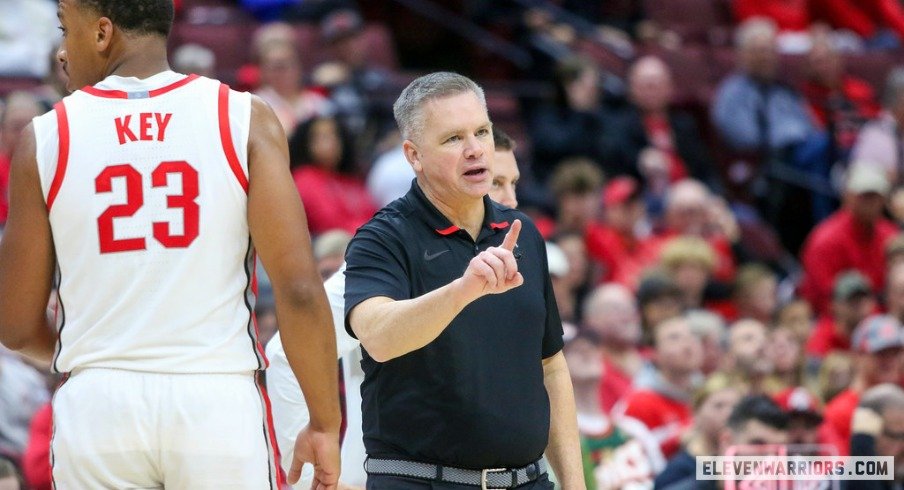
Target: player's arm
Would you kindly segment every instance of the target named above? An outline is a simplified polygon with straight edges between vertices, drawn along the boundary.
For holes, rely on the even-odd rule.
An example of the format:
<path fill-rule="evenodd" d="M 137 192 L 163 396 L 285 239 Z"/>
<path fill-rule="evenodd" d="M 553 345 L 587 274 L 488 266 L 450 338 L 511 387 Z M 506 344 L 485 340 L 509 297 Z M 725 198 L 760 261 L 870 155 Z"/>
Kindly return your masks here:
<path fill-rule="evenodd" d="M 356 336 L 372 358 L 379 362 L 385 362 L 426 346 L 440 335 L 455 317 L 470 303 L 486 294 L 499 294 L 521 285 L 524 281 L 512 252 L 521 229 L 521 222 L 516 219 L 500 247 L 492 247 L 479 254 L 471 260 L 463 276 L 442 287 L 416 298 L 397 301 L 382 295 L 368 299 L 355 306 L 349 313 L 349 323 Z"/>
<path fill-rule="evenodd" d="M 333 442 L 335 442 L 335 459 L 326 464 L 322 461 L 317 463 L 335 473 L 328 476 L 333 486 L 338 478 L 338 437 L 341 419 L 338 394 L 337 349 L 331 314 L 320 276 L 316 268 L 305 213 L 289 169 L 288 147 L 284 131 L 270 108 L 257 97 L 252 97 L 251 126 L 248 146 L 249 168 L 248 221 L 253 242 L 272 283 L 280 335 L 287 358 L 303 392 L 310 411 L 309 430 L 317 433 L 317 438 L 329 438 L 329 459 L 333 459 Z M 296 458 L 300 451 L 296 445 Z"/>
<path fill-rule="evenodd" d="M 24 130 L 11 163 L 9 196 L 10 204 L 7 224 L 0 241 L 0 343 L 11 349 L 47 363 L 53 358 L 57 336 L 47 318 L 46 309 L 51 290 L 55 259 L 48 213 L 44 199 L 37 167 L 34 127 L 30 124 Z"/>
<path fill-rule="evenodd" d="M 577 424 L 577 418 L 572 385 L 568 368 L 563 354 L 560 350 L 557 354 L 543 360 L 544 383 L 550 400 L 550 430 L 546 455 L 563 489 L 586 489 L 584 478 L 580 445 Z"/>

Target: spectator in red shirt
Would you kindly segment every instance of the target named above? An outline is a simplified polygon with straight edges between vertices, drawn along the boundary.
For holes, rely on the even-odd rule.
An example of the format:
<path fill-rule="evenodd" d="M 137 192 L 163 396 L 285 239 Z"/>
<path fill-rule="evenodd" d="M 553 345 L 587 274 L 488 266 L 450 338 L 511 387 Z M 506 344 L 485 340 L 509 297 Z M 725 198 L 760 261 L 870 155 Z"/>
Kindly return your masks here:
<path fill-rule="evenodd" d="M 377 209 L 366 189 L 363 179 L 359 178 L 355 170 L 352 140 L 338 121 L 331 117 L 317 117 L 301 125 L 289 142 L 291 159 L 293 163 L 293 176 L 304 204 L 311 233 L 316 235 L 332 229 L 341 229 L 353 234 L 357 228 L 369 220 Z"/>
<path fill-rule="evenodd" d="M 856 269 L 868 279 L 874 290 L 883 286 L 885 278 L 885 245 L 898 234 L 897 227 L 883 216 L 886 198 L 890 187 L 888 180 L 882 172 L 862 164 L 854 163 L 850 169 L 845 188 L 842 208 L 813 229 L 803 246 L 801 256 L 804 273 L 801 293 L 812 304 L 818 313 L 827 313 L 832 285 L 840 272 L 850 269 Z"/>
<path fill-rule="evenodd" d="M 643 270 L 657 261 L 658 247 L 656 241 L 650 237 L 647 224 L 645 220 L 646 212 L 639 185 L 633 177 L 621 176 L 611 180 L 603 190 L 603 222 L 593 221 L 587 227 L 586 235 L 587 249 L 590 258 L 603 267 L 602 280 L 621 284 L 633 290 L 637 289 Z"/>
<path fill-rule="evenodd" d="M 872 289 L 863 275 L 856 271 L 848 271 L 838 276 L 835 284 L 831 306 L 831 313 L 821 315 L 812 331 L 806 345 L 806 352 L 812 366 L 818 366 L 821 360 L 833 351 L 846 351 L 850 349 L 850 339 L 853 332 L 860 322 L 876 309 L 877 303 Z"/>
<path fill-rule="evenodd" d="M 614 145 L 613 153 L 607 166 L 637 177 L 649 178 L 640 161 L 640 156 L 646 149 L 655 149 L 664 156 L 668 182 L 675 182 L 690 177 L 705 183 L 712 189 L 720 189 L 720 185 L 711 156 L 694 119 L 690 114 L 672 107 L 674 88 L 670 69 L 662 60 L 654 56 L 645 56 L 636 61 L 631 67 L 628 76 L 628 90 L 630 105 L 613 119 L 613 133 L 618 135 L 618 145 Z"/>
<path fill-rule="evenodd" d="M 818 173 L 827 182 L 830 178 L 833 167 L 847 162 L 861 130 L 866 123 L 878 115 L 880 107 L 868 82 L 845 73 L 844 59 L 826 34 L 814 36 L 814 43 L 808 55 L 808 77 L 801 90 L 810 111 L 814 118 L 814 123 L 824 137 L 820 144 L 811 145 L 807 160 L 818 166 Z M 812 196 L 813 215 L 817 223 L 832 213 L 836 204 L 834 198 L 814 192 Z"/>
<path fill-rule="evenodd" d="M 711 456 L 718 452 L 721 434 L 733 409 L 743 395 L 741 388 L 733 384 L 728 377 L 721 375 L 708 377 L 704 384 L 695 394 L 693 403 L 694 411 L 694 424 L 683 440 L 682 447 L 669 461 L 664 471 L 657 476 L 654 488 L 668 488 L 668 485 L 695 475 L 695 456 Z"/>
<path fill-rule="evenodd" d="M 36 412 L 31 422 L 29 441 L 22 459 L 22 466 L 24 477 L 31 490 L 49 490 L 53 489 L 50 461 L 50 446 L 53 428 L 51 403 L 48 403 Z"/>
<path fill-rule="evenodd" d="M 641 332 L 639 314 L 634 296 L 626 287 L 617 284 L 610 283 L 599 286 L 591 292 L 585 301 L 583 312 L 585 329 L 592 331 L 599 337 L 603 363 L 605 371 L 600 380 L 599 393 L 602 408 L 608 413 L 616 403 L 631 391 L 633 380 L 644 364 L 644 360 L 639 351 Z"/>
<path fill-rule="evenodd" d="M 850 455 L 851 420 L 853 413 L 859 402 L 860 396 L 865 390 L 882 383 L 894 383 L 900 380 L 904 358 L 904 328 L 898 320 L 886 315 L 874 315 L 863 320 L 854 333 L 852 341 L 852 348 L 856 354 L 854 379 L 848 389 L 835 396 L 826 406 L 823 430 L 828 440 L 837 446 L 841 455 Z"/>
<path fill-rule="evenodd" d="M 692 332 L 685 318 L 679 317 L 665 321 L 657 326 L 654 336 L 655 349 L 654 356 L 655 369 L 644 380 L 638 379 L 637 383 L 638 389 L 625 398 L 623 413 L 644 423 L 658 441 L 665 457 L 671 457 L 679 447 L 681 437 L 692 422 L 691 401 L 702 363 L 702 347 L 700 341 Z"/>
<path fill-rule="evenodd" d="M 0 109 L 0 227 L 6 223 L 8 208 L 8 193 L 10 164 L 12 155 L 20 139 L 21 132 L 32 119 L 43 112 L 36 98 L 28 92 L 13 92 L 8 97 L 5 109 Z"/>
<path fill-rule="evenodd" d="M 703 238 L 716 254 L 712 276 L 719 281 L 730 282 L 735 278 L 736 266 L 733 245 L 739 238 L 739 228 L 733 216 L 720 198 L 716 197 L 701 182 L 691 179 L 685 179 L 672 185 L 667 194 L 665 214 L 665 228 L 660 235 L 661 242 L 665 243 L 678 236 L 691 236 Z"/>
<path fill-rule="evenodd" d="M 866 122 L 879 114 L 880 108 L 873 89 L 869 83 L 846 72 L 844 59 L 827 35 L 815 36 L 813 45 L 807 57 L 808 77 L 801 90 L 819 129 L 830 130 L 834 145 L 839 152 L 831 162 L 846 157 L 853 147 L 860 129 Z"/>

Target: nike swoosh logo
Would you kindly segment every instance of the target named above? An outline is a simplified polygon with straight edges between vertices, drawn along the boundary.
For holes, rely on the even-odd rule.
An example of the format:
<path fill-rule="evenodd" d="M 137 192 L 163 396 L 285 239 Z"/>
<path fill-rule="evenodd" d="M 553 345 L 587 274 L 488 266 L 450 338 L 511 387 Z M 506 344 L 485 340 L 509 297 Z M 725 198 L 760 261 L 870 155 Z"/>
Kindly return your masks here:
<path fill-rule="evenodd" d="M 428 253 L 425 249 L 424 256 L 424 260 L 427 261 L 432 261 L 432 260 L 449 251 L 450 250 L 446 249 L 432 254 Z"/>

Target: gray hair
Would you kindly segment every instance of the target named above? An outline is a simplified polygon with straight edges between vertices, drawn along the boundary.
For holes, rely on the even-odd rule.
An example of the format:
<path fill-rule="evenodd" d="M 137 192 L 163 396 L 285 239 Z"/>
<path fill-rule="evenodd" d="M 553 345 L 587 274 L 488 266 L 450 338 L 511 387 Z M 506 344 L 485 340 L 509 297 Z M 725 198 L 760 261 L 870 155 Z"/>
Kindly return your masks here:
<path fill-rule="evenodd" d="M 452 96 L 467 92 L 473 92 L 486 109 L 486 99 L 483 89 L 474 81 L 464 76 L 450 72 L 436 72 L 418 78 L 409 84 L 402 92 L 393 105 L 394 117 L 404 139 L 412 139 L 415 135 L 419 135 L 423 129 L 424 123 L 423 107 L 426 102 L 433 100 Z"/>
<path fill-rule="evenodd" d="M 693 333 L 700 338 L 712 337 L 716 339 L 722 348 L 727 348 L 728 344 L 728 332 L 725 322 L 720 315 L 701 309 L 688 310 L 684 315 Z"/>
<path fill-rule="evenodd" d="M 890 108 L 898 104 L 904 92 L 904 66 L 897 66 L 890 71 L 887 76 L 882 96 L 882 103 L 886 108 Z"/>
<path fill-rule="evenodd" d="M 740 25 L 737 30 L 734 39 L 736 48 L 743 49 L 749 45 L 754 39 L 762 35 L 767 35 L 773 38 L 777 37 L 778 31 L 776 23 L 768 17 L 753 17 L 747 20 Z"/>
<path fill-rule="evenodd" d="M 883 383 L 868 389 L 863 394 L 860 400 L 859 406 L 865 408 L 871 409 L 881 415 L 889 408 L 904 408 L 904 390 L 895 384 L 891 383 Z"/>

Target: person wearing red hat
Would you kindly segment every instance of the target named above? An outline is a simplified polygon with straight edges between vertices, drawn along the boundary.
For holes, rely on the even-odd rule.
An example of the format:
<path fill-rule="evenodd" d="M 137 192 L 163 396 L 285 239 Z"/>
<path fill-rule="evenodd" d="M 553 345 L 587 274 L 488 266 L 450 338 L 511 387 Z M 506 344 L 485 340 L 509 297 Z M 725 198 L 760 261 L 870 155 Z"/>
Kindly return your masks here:
<path fill-rule="evenodd" d="M 873 386 L 883 383 L 893 383 L 900 380 L 904 349 L 904 328 L 898 320 L 888 315 L 873 315 L 862 321 L 852 336 L 851 346 L 856 355 L 854 380 L 848 389 L 840 393 L 827 404 L 824 415 L 824 421 L 822 429 L 829 441 L 837 446 L 841 455 L 850 455 L 851 418 L 860 400 L 861 393 Z"/>
<path fill-rule="evenodd" d="M 649 235 L 649 227 L 645 220 L 646 210 L 638 182 L 633 177 L 621 176 L 613 179 L 605 186 L 602 194 L 603 214 L 604 218 L 602 222 L 592 222 L 587 226 L 586 235 L 587 250 L 590 257 L 604 268 L 602 281 L 619 283 L 633 290 L 637 289 L 642 271 L 647 267 L 655 263 L 659 249 Z"/>
<path fill-rule="evenodd" d="M 819 428 L 823 420 L 822 411 L 822 405 L 818 398 L 807 389 L 800 386 L 788 388 L 777 393 L 773 397 L 774 401 L 788 414 L 788 443 L 796 445 L 817 445 L 820 441 Z"/>

